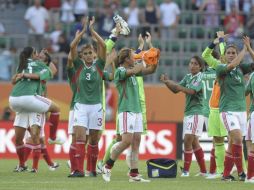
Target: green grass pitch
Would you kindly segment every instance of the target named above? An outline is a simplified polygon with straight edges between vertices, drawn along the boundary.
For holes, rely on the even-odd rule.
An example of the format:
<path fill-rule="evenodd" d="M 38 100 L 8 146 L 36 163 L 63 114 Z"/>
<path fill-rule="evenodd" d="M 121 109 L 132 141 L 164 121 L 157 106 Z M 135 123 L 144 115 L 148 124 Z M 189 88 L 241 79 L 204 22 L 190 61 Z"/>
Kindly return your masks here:
<path fill-rule="evenodd" d="M 198 168 L 196 162 L 193 162 L 191 168 L 191 176 L 187 178 L 181 178 L 179 169 L 177 178 L 171 179 L 151 179 L 151 183 L 129 183 L 127 175 L 127 167 L 124 161 L 117 161 L 112 172 L 111 182 L 107 183 L 103 181 L 102 177 L 99 175 L 95 178 L 89 177 L 72 179 L 66 178 L 70 170 L 67 168 L 66 161 L 61 160 L 57 162 L 61 164 L 57 171 L 51 172 L 42 159 L 40 162 L 39 172 L 35 174 L 27 172 L 17 173 L 12 172 L 17 163 L 17 160 L 10 160 L 0 159 L 0 190 L 121 190 L 125 189 L 132 190 L 199 190 L 248 190 L 254 189 L 254 184 L 246 184 L 242 182 L 223 182 L 219 179 L 213 180 L 207 180 L 202 177 L 195 177 L 194 175 L 198 172 Z M 147 179 L 146 165 L 143 160 L 140 164 L 140 173 Z M 31 166 L 31 161 L 29 161 L 27 166 Z M 179 166 L 183 163 L 179 162 Z"/>

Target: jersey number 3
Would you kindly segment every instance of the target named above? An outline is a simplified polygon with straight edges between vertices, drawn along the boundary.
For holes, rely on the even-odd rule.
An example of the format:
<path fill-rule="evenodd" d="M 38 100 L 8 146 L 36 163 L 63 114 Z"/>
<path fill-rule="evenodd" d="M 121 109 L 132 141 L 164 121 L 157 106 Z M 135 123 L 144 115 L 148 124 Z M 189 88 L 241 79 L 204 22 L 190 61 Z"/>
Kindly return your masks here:
<path fill-rule="evenodd" d="M 91 74 L 90 73 L 86 73 L 86 80 L 91 80 Z"/>

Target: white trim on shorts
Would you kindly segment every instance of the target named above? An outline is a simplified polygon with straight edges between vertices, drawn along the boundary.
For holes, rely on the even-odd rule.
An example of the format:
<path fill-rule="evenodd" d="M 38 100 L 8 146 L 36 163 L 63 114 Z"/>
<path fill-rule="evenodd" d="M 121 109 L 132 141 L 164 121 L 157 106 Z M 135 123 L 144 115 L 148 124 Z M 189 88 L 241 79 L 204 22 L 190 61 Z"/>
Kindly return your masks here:
<path fill-rule="evenodd" d="M 95 130 L 103 130 L 103 116 L 104 112 L 102 108 L 102 104 L 101 103 L 92 105 L 77 103 L 75 103 L 74 108 L 74 119 L 73 126 L 79 126 L 84 127 L 90 130 L 92 129 Z"/>
<path fill-rule="evenodd" d="M 36 125 L 40 127 L 44 128 L 45 122 L 45 113 L 16 113 L 15 120 L 13 125 L 19 127 L 25 128 L 26 129 L 31 126 Z"/>
<path fill-rule="evenodd" d="M 191 134 L 199 137 L 201 136 L 203 131 L 204 117 L 203 115 L 188 115 L 190 116 L 185 116 L 183 120 L 183 137 L 186 134 Z"/>
<path fill-rule="evenodd" d="M 228 132 L 228 133 L 233 130 L 239 129 L 242 133 L 242 136 L 245 136 L 247 132 L 247 114 L 244 110 L 244 112 L 233 112 L 230 111 L 226 112 L 221 112 L 220 115 L 221 120 L 223 123 L 225 127 Z"/>
<path fill-rule="evenodd" d="M 143 126 L 142 113 L 124 112 L 122 112 L 118 114 L 118 118 L 119 130 L 120 135 L 124 134 L 125 133 L 136 133 L 138 132 L 143 133 Z"/>

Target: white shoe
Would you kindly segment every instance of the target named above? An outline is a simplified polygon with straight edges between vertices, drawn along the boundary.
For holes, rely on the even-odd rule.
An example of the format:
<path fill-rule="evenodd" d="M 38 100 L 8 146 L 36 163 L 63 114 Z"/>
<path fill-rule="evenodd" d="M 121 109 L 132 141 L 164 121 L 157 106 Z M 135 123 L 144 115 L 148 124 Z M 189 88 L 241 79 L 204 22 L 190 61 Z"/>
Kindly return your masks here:
<path fill-rule="evenodd" d="M 64 144 L 65 141 L 63 141 L 65 140 L 60 137 L 58 137 L 54 140 L 53 140 L 49 138 L 48 139 L 48 143 L 51 144 L 56 144 L 60 145 Z"/>
<path fill-rule="evenodd" d="M 207 174 L 209 175 L 205 178 L 208 179 L 217 179 L 222 177 L 222 174 L 218 173 L 213 173 L 215 174 Z"/>
<path fill-rule="evenodd" d="M 245 183 L 254 183 L 254 177 L 253 177 L 249 179 L 246 178 L 245 180 Z"/>
<path fill-rule="evenodd" d="M 96 170 L 97 174 L 102 174 L 103 165 L 103 161 L 99 161 L 96 166 Z"/>
<path fill-rule="evenodd" d="M 90 173 L 89 171 L 85 170 L 84 175 L 86 176 L 84 177 L 89 177 Z"/>
<path fill-rule="evenodd" d="M 130 32 L 130 30 L 127 23 L 121 16 L 117 15 L 116 14 L 113 18 L 114 22 L 116 23 L 120 23 L 122 29 L 120 33 L 120 34 L 124 35 L 128 35 Z M 115 28 L 114 30 L 113 28 L 112 33 L 114 33 Z"/>
<path fill-rule="evenodd" d="M 60 165 L 57 163 L 53 163 L 53 165 L 51 166 L 49 166 L 49 170 L 51 171 L 55 171 Z"/>
<path fill-rule="evenodd" d="M 185 171 L 183 171 L 181 175 L 181 177 L 189 177 L 189 172 Z"/>
<path fill-rule="evenodd" d="M 105 165 L 104 165 L 102 169 L 102 176 L 103 178 L 106 182 L 110 182 L 111 172 L 111 170 L 106 168 Z"/>
<path fill-rule="evenodd" d="M 200 172 L 195 175 L 197 178 L 199 176 L 206 177 L 210 174 L 206 173 Z"/>
<path fill-rule="evenodd" d="M 129 177 L 129 182 L 150 182 L 150 180 L 144 179 L 138 175 L 134 177 L 130 176 Z"/>

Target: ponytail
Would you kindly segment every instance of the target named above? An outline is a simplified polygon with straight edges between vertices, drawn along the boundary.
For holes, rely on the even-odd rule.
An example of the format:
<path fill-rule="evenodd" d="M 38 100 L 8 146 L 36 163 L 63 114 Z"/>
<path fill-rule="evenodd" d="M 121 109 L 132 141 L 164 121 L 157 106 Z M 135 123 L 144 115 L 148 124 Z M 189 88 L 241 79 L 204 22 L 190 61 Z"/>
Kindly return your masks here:
<path fill-rule="evenodd" d="M 131 49 L 127 48 L 122 48 L 124 49 L 121 49 L 117 56 L 115 60 L 115 65 L 117 69 L 121 64 L 124 64 L 126 58 L 130 57 L 131 53 Z"/>
<path fill-rule="evenodd" d="M 27 64 L 27 59 L 31 57 L 34 51 L 35 50 L 31 47 L 25 47 L 22 51 L 19 56 L 19 65 L 17 71 L 19 73 L 20 73 L 25 69 L 27 68 L 28 62 Z"/>

